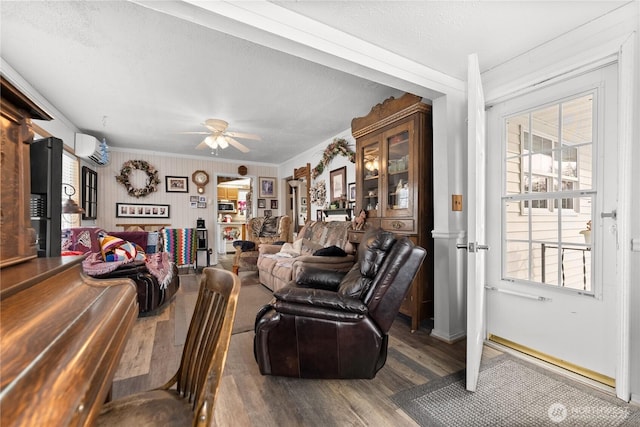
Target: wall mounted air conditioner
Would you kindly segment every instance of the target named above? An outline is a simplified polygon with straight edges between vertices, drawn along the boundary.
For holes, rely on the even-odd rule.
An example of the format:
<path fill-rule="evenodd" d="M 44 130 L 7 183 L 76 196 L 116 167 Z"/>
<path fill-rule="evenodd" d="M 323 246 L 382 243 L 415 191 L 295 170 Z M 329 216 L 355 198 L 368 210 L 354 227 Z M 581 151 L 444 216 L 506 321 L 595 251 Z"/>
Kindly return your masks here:
<path fill-rule="evenodd" d="M 105 139 L 101 142 L 96 138 L 87 134 L 75 133 L 75 154 L 79 157 L 90 161 L 99 166 L 105 166 L 109 164 L 110 158 Z"/>

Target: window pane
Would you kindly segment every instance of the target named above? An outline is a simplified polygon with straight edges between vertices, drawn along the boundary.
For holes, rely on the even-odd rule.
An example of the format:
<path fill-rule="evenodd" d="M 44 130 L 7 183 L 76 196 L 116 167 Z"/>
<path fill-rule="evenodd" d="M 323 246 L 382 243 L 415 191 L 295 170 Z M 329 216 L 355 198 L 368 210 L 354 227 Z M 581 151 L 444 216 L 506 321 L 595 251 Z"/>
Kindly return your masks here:
<path fill-rule="evenodd" d="M 527 243 L 519 242 L 507 242 L 506 245 L 505 268 L 504 274 L 506 278 L 524 280 L 529 280 L 529 248 Z"/>
<path fill-rule="evenodd" d="M 506 194 L 519 194 L 525 191 L 522 182 L 524 176 L 528 174 L 530 158 L 527 155 L 523 160 L 523 154 L 530 152 L 529 129 L 529 114 L 525 114 L 507 119 L 506 124 L 506 186 Z"/>
<path fill-rule="evenodd" d="M 531 215 L 532 232 L 531 236 L 533 241 L 538 242 L 544 241 L 545 242 L 557 242 L 559 237 L 558 228 L 558 210 L 551 212 L 546 212 L 543 214 L 537 214 Z M 550 200 L 532 200 L 533 205 L 545 203 L 545 204 L 549 204 Z"/>
<path fill-rule="evenodd" d="M 593 98 L 591 94 L 506 119 L 505 194 L 503 199 L 504 231 L 503 273 L 505 278 L 588 291 L 592 292 L 591 275 L 591 243 L 589 231 L 592 207 L 595 202 L 593 164 L 592 118 Z"/>
<path fill-rule="evenodd" d="M 592 152 L 592 145 L 583 145 L 578 148 L 577 151 L 578 162 L 579 166 L 578 170 L 579 188 L 582 190 L 589 190 L 593 188 L 593 174 L 592 163 L 593 159 Z"/>
<path fill-rule="evenodd" d="M 558 271 L 559 273 L 558 264 L 558 248 L 557 244 L 545 243 L 538 244 L 540 256 L 539 259 L 539 266 L 535 271 L 540 274 L 539 279 L 538 279 L 541 283 L 553 285 L 559 285 Z"/>
<path fill-rule="evenodd" d="M 574 148 L 569 148 L 561 150 L 561 175 L 564 177 L 578 178 L 577 161 L 577 150 Z"/>
<path fill-rule="evenodd" d="M 593 139 L 593 93 L 585 96 L 562 103 L 562 140 L 563 146 L 568 145 L 572 145 L 586 143 L 591 143 Z"/>
<path fill-rule="evenodd" d="M 554 105 L 532 112 L 531 117 L 532 130 L 531 131 L 534 136 L 533 142 L 537 136 L 540 149 L 536 151 L 535 149 L 536 145 L 532 143 L 532 152 L 537 152 L 548 151 L 553 147 L 550 147 L 551 140 L 558 141 L 559 127 L 559 105 Z"/>

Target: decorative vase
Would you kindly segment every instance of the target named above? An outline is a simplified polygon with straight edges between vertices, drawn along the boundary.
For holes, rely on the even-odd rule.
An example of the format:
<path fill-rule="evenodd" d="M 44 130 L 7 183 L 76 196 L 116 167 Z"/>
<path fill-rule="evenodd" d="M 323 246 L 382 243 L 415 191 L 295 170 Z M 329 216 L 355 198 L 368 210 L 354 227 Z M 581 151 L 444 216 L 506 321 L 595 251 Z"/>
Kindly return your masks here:
<path fill-rule="evenodd" d="M 583 236 L 586 244 L 591 244 L 591 230 L 587 230 L 581 230 L 580 232 Z"/>

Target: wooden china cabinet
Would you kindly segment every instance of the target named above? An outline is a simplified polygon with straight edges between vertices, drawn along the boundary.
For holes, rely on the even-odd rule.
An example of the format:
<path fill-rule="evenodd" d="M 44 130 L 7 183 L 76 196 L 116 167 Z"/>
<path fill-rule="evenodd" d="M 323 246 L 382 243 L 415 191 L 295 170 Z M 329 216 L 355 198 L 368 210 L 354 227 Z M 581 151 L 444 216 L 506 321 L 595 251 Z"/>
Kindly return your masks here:
<path fill-rule="evenodd" d="M 413 242 L 427 250 L 427 256 L 399 312 L 411 318 L 411 329 L 416 330 L 422 320 L 433 316 L 433 240 L 431 234 L 433 228 L 432 127 L 431 106 L 420 102 L 421 98 L 411 94 L 406 94 L 398 99 L 390 98 L 372 108 L 369 115 L 352 119 L 352 133 L 356 140 L 356 205 L 355 216 L 362 209 L 366 209 L 368 227 L 377 226 L 401 236 L 409 236 Z M 351 236 L 356 243 L 362 235 L 354 231 Z"/>
<path fill-rule="evenodd" d="M 0 209 L 0 268 L 24 262 L 37 256 L 36 234 L 31 224 L 30 203 L 31 185 L 30 162 L 30 145 L 33 140 L 34 134 L 31 123 L 31 119 L 51 120 L 50 116 L 22 93 L 12 83 L 0 76 L 1 105 L 0 112 L 1 165 L 2 187 Z"/>

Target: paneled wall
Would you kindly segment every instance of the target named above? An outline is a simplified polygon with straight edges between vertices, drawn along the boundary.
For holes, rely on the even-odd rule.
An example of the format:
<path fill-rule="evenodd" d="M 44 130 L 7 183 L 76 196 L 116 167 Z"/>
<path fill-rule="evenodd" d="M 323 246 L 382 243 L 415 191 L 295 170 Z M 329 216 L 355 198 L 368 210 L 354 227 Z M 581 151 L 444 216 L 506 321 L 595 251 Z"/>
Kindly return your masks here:
<path fill-rule="evenodd" d="M 138 223 L 167 224 L 177 228 L 188 227 L 195 227 L 197 218 L 203 218 L 209 233 L 210 246 L 213 247 L 216 219 L 215 204 L 216 174 L 223 174 L 234 176 L 238 174 L 238 167 L 244 164 L 248 170 L 247 176 L 264 176 L 277 177 L 277 166 L 235 162 L 212 158 L 177 157 L 137 151 L 128 152 L 122 151 L 111 151 L 111 164 L 104 167 L 89 166 L 98 172 L 98 219 L 94 222 L 86 222 L 82 225 L 96 225 L 108 230 L 119 230 L 116 224 Z M 125 187 L 116 181 L 115 176 L 119 174 L 123 163 L 129 160 L 144 160 L 157 169 L 161 181 L 157 191 L 145 197 L 137 198 L 128 195 Z M 170 217 L 166 219 L 154 218 L 116 218 L 116 203 L 164 204 L 170 206 Z M 190 196 L 198 196 L 195 184 L 191 180 L 191 174 L 197 170 L 205 170 L 211 177 L 202 196 L 206 197 L 207 208 L 190 208 Z M 188 177 L 189 193 L 166 192 L 165 183 L 165 176 Z M 146 173 L 137 171 L 130 175 L 132 185 L 136 188 L 145 187 Z"/>

